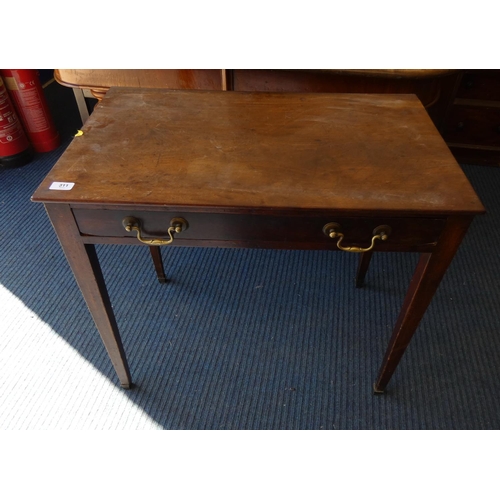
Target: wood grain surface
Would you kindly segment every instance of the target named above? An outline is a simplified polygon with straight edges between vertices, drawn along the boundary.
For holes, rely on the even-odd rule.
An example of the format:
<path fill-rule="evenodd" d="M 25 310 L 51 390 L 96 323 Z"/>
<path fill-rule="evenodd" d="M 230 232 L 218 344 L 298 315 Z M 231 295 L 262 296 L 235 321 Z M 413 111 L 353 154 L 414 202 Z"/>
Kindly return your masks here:
<path fill-rule="evenodd" d="M 83 135 L 75 139 L 32 198 L 36 201 L 51 202 L 168 205 L 200 207 L 252 207 L 258 209 L 317 209 L 351 211 L 448 214 L 453 213 L 481 213 L 484 208 L 418 99 L 412 95 L 307 94 L 188 91 L 112 88 L 83 127 Z M 52 181 L 76 183 L 71 191 L 48 190 Z"/>
<path fill-rule="evenodd" d="M 222 77 L 220 69 L 206 70 L 180 69 L 56 69 L 53 74 L 57 82 L 65 86 L 78 88 L 101 89 L 107 90 L 111 87 L 157 88 L 170 89 L 207 89 L 220 90 L 222 86 Z"/>

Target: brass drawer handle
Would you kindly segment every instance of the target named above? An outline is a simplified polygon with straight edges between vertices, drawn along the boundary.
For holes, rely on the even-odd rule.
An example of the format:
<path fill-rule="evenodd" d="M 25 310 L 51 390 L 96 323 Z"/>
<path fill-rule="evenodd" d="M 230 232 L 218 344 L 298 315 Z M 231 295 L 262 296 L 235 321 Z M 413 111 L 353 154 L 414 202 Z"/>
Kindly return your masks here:
<path fill-rule="evenodd" d="M 137 239 L 143 243 L 152 246 L 162 246 L 171 244 L 174 240 L 174 233 L 179 233 L 188 229 L 188 224 L 186 220 L 182 218 L 175 218 L 171 219 L 169 228 L 168 229 L 168 234 L 171 239 L 165 240 L 166 239 L 144 238 L 141 233 L 140 221 L 134 217 L 127 217 L 123 219 L 122 224 L 126 231 L 130 232 L 133 231 L 137 231 Z"/>
<path fill-rule="evenodd" d="M 365 248 L 352 246 L 348 247 L 341 246 L 341 243 L 345 235 L 341 231 L 341 226 L 337 223 L 327 223 L 323 228 L 324 234 L 331 238 L 339 238 L 337 242 L 337 247 L 341 250 L 349 252 L 355 252 L 359 253 L 363 252 L 367 252 L 373 249 L 375 244 L 376 240 L 386 241 L 391 232 L 391 228 L 386 225 L 376 227 L 373 231 L 373 235 L 370 246 Z"/>

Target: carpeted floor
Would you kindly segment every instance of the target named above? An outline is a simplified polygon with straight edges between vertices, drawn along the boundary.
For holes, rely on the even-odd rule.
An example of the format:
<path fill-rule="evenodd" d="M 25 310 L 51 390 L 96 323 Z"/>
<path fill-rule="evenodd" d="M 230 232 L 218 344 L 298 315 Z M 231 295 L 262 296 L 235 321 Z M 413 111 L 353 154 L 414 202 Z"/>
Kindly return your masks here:
<path fill-rule="evenodd" d="M 497 429 L 500 425 L 500 321 L 499 317 L 500 169 L 467 165 L 463 167 L 489 212 L 475 220 L 384 396 L 372 396 L 372 385 L 418 256 L 410 254 L 375 254 L 363 290 L 352 285 L 358 258 L 342 252 L 167 248 L 163 253 L 170 284 L 158 284 L 147 248 L 119 246 L 97 247 L 136 386 L 135 390 L 122 391 L 42 205 L 30 203 L 30 196 L 67 145 L 67 139 L 59 150 L 41 155 L 24 168 L 0 171 L 0 298 L 3 310 L 0 325 L 0 429 Z"/>

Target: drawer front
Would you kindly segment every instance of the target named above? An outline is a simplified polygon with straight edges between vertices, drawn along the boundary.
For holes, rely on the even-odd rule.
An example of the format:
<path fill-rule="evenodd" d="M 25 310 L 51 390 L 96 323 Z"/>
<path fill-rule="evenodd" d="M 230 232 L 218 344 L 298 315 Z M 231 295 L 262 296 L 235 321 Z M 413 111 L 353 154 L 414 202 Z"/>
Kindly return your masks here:
<path fill-rule="evenodd" d="M 242 214 L 165 212 L 142 211 L 74 209 L 73 212 L 81 233 L 88 236 L 128 238 L 136 238 L 136 232 L 126 232 L 122 222 L 126 217 L 135 217 L 139 222 L 143 238 L 157 238 L 168 239 L 168 230 L 172 218 L 184 218 L 188 224 L 188 229 L 174 235 L 174 244 L 201 246 L 216 246 L 218 242 L 234 242 L 242 246 L 260 246 L 290 248 L 335 248 L 337 240 L 328 236 L 323 229 L 325 225 L 334 222 L 340 226 L 338 231 L 345 235 L 341 245 L 365 247 L 370 245 L 374 230 L 379 226 L 385 225 L 390 227 L 390 234 L 386 242 L 377 242 L 375 250 L 392 250 L 434 244 L 445 225 L 445 219 L 430 218 L 357 217 L 333 216 L 279 216 Z"/>
<path fill-rule="evenodd" d="M 500 71 L 493 71 L 467 72 L 463 75 L 456 97 L 466 99 L 491 100 L 500 101 Z"/>
<path fill-rule="evenodd" d="M 496 108 L 494 107 L 466 106 L 456 105 L 451 110 L 446 122 L 443 135 L 446 141 L 450 143 L 478 145 L 500 147 L 500 107 Z"/>

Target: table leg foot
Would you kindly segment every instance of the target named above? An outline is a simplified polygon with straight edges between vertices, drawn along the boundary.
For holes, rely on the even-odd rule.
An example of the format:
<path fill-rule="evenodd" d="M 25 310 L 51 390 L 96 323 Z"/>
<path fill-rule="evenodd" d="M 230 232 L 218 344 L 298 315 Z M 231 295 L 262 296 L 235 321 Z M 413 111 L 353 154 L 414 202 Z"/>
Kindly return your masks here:
<path fill-rule="evenodd" d="M 376 382 L 375 384 L 374 382 L 373 387 L 373 394 L 376 395 L 381 395 L 385 394 L 385 389 L 379 389 Z"/>

